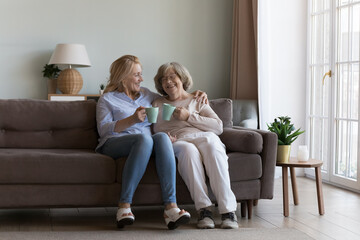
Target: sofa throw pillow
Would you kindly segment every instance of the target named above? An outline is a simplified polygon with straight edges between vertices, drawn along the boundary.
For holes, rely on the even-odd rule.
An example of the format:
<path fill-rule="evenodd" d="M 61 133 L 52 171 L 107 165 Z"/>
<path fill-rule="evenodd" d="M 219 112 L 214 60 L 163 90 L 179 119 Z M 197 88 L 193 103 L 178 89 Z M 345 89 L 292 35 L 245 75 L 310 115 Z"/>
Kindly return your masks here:
<path fill-rule="evenodd" d="M 233 117 L 232 100 L 227 98 L 221 98 L 217 99 L 209 100 L 210 106 L 223 122 L 223 127 L 225 128 L 232 127 L 233 125 L 232 119 Z"/>

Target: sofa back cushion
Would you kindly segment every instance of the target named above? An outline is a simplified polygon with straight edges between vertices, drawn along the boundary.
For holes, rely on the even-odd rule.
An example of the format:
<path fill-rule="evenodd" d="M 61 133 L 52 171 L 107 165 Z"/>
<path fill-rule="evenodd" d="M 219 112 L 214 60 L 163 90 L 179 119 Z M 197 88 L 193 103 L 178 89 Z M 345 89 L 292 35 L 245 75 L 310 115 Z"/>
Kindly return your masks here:
<path fill-rule="evenodd" d="M 96 126 L 96 102 L 92 100 L 86 101 L 61 102 L 42 100 L 18 99 L 12 99 L 8 100 L 0 100 L 0 148 L 41 148 L 74 149 L 72 148 L 93 149 L 96 147 L 98 138 Z"/>
<path fill-rule="evenodd" d="M 214 99 L 209 101 L 210 106 L 222 121 L 223 123 L 223 127 L 225 128 L 234 126 L 232 121 L 233 115 L 232 100 L 227 98 L 220 98 L 218 99 Z"/>

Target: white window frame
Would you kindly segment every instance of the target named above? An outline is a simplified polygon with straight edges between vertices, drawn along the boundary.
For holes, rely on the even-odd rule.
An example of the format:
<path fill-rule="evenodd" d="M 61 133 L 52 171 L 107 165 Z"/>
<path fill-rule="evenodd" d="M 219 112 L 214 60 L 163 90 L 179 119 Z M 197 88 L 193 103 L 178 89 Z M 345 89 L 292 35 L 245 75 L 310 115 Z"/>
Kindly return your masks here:
<path fill-rule="evenodd" d="M 339 119 L 336 115 L 336 95 L 337 93 L 335 84 L 337 83 L 337 71 L 336 67 L 337 63 L 337 56 L 338 52 L 336 47 L 337 45 L 337 28 L 336 19 L 337 9 L 336 4 L 337 0 L 330 0 L 330 27 L 331 25 L 330 40 L 329 64 L 332 74 L 331 79 L 327 79 L 326 81 L 331 81 L 328 100 L 331 107 L 329 107 L 329 120 L 328 129 L 329 133 L 328 160 L 327 168 L 322 170 L 322 176 L 323 180 L 332 184 L 355 191 L 360 192 L 360 122 L 358 119 L 358 134 L 357 167 L 357 181 L 352 181 L 346 178 L 340 177 L 335 174 L 335 163 L 336 145 L 335 122 L 336 118 Z M 307 131 L 306 136 L 306 144 L 311 147 L 310 144 L 310 123 L 311 99 L 312 92 L 311 91 L 311 70 L 310 66 L 312 62 L 311 59 L 311 43 L 312 39 L 311 28 L 311 4 L 313 0 L 308 0 L 308 17 L 307 26 L 308 30 L 307 41 L 307 66 L 306 97 L 307 101 L 306 106 L 306 127 Z M 305 175 L 307 176 L 314 177 L 314 172 L 309 169 L 305 169 Z M 360 115 L 360 96 L 358 106 Z"/>

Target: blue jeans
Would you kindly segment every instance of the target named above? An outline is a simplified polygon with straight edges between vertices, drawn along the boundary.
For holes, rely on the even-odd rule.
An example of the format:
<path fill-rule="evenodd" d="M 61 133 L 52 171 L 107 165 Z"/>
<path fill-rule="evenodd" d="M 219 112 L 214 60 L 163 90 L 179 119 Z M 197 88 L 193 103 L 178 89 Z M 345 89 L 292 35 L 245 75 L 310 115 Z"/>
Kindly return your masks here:
<path fill-rule="evenodd" d="M 157 133 L 151 136 L 143 134 L 132 134 L 108 139 L 99 150 L 100 153 L 107 155 L 115 159 L 122 157 L 127 157 L 123 171 L 122 178 L 122 188 L 121 192 L 120 203 L 132 203 L 132 198 L 137 187 L 146 170 L 150 157 L 154 149 L 156 167 L 160 183 L 164 204 L 176 203 L 176 165 L 175 158 L 171 141 L 166 133 Z"/>

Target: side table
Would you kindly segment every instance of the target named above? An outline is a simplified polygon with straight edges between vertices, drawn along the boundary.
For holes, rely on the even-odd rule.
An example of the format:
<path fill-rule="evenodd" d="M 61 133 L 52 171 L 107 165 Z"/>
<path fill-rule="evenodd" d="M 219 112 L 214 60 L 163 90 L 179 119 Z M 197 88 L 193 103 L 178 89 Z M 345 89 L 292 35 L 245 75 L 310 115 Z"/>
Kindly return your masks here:
<path fill-rule="evenodd" d="M 322 161 L 314 159 L 309 159 L 308 161 L 304 162 L 299 161 L 295 158 L 291 157 L 288 162 L 276 162 L 276 166 L 282 166 L 282 173 L 283 195 L 283 213 L 285 217 L 289 216 L 289 210 L 288 187 L 288 168 L 290 168 L 290 173 L 292 186 L 294 205 L 298 205 L 298 196 L 296 182 L 295 168 L 310 168 L 314 167 L 315 169 L 316 182 L 317 194 L 318 206 L 319 214 L 322 215 L 326 212 L 324 210 L 323 195 L 322 188 L 321 171 L 321 167 L 323 163 Z"/>

